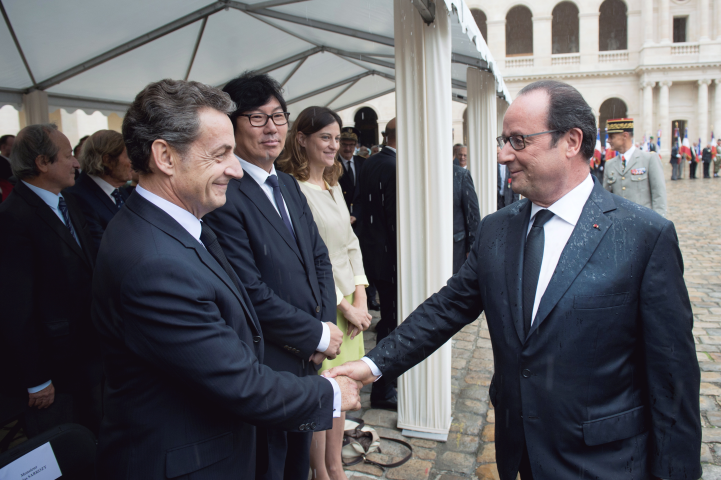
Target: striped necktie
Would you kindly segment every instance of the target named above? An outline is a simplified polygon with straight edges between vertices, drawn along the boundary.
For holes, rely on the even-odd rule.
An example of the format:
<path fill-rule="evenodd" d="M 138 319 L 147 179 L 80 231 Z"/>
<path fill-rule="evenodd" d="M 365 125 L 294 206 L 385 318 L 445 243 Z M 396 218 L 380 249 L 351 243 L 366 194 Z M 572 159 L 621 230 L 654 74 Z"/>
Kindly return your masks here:
<path fill-rule="evenodd" d="M 70 233 L 80 246 L 80 243 L 72 223 L 69 215 L 69 211 L 65 199 L 60 195 L 58 207 L 65 221 L 65 225 L 68 229 Z"/>

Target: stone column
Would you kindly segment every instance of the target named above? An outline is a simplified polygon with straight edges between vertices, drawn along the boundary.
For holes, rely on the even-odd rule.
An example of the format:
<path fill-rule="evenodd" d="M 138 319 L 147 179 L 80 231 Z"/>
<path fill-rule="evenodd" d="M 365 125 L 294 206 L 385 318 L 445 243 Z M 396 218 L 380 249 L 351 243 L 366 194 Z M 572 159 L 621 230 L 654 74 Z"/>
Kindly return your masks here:
<path fill-rule="evenodd" d="M 579 14 L 579 32 L 583 32 L 580 36 L 580 41 L 579 48 L 581 56 L 581 64 L 598 64 L 599 40 L 599 21 L 600 13 L 596 11 L 594 12 L 584 12 Z"/>
<path fill-rule="evenodd" d="M 672 29 L 670 11 L 670 0 L 659 0 L 659 35 L 658 35 L 660 43 L 670 43 L 672 39 Z"/>
<path fill-rule="evenodd" d="M 23 109 L 25 113 L 27 125 L 49 123 L 48 93 L 40 90 L 35 90 L 27 94 L 23 94 Z"/>
<path fill-rule="evenodd" d="M 655 138 L 656 134 L 653 130 L 653 89 L 656 83 L 652 81 L 646 81 L 641 84 L 643 91 L 643 133 L 647 138 L 653 134 Z"/>
<path fill-rule="evenodd" d="M 716 31 L 715 32 L 715 37 L 717 40 L 721 40 L 721 0 L 715 0 L 715 6 L 714 10 L 715 14 L 715 23 L 714 21 Z"/>
<path fill-rule="evenodd" d="M 552 15 L 546 16 L 533 16 L 533 41 L 534 67 L 547 66 L 551 66 L 552 38 Z"/>
<path fill-rule="evenodd" d="M 452 151 L 451 58 L 451 19 L 443 2 L 437 2 L 436 17 L 433 26 L 426 26 L 414 5 L 407 0 L 394 0 L 394 21 L 397 129 L 397 170 L 398 320 L 403 321 L 420 304 L 443 287 L 452 274 L 453 227 L 452 220 L 453 169 L 448 155 Z M 451 373 L 452 353 L 451 342 L 447 342 L 430 356 L 401 376 L 398 381 L 398 427 L 404 429 L 403 435 L 446 441 L 451 424 Z"/>
<path fill-rule="evenodd" d="M 673 82 L 666 80 L 659 82 L 660 87 L 659 100 L 659 120 L 662 139 L 661 149 L 660 153 L 662 157 L 667 156 L 670 152 L 673 140 L 673 129 L 670 125 L 669 102 L 669 89 Z"/>
<path fill-rule="evenodd" d="M 709 104 L 708 87 L 711 82 L 709 79 L 702 79 L 698 81 L 698 99 L 697 114 L 699 119 L 698 132 L 699 136 L 701 139 L 702 145 L 705 145 L 710 139 L 708 132 Z"/>
<path fill-rule="evenodd" d="M 699 33 L 700 41 L 706 41 L 710 40 L 710 26 L 711 14 L 709 0 L 699 0 Z"/>
<path fill-rule="evenodd" d="M 721 138 L 721 79 L 715 79 L 715 102 L 713 120 L 713 129 L 716 138 Z M 721 24 L 718 24 L 717 28 L 721 28 Z"/>
<path fill-rule="evenodd" d="M 653 7 L 653 0 L 643 0 L 642 11 L 642 15 L 645 20 L 644 22 L 644 45 L 652 44 L 654 41 L 654 24 L 653 20 L 654 16 Z"/>

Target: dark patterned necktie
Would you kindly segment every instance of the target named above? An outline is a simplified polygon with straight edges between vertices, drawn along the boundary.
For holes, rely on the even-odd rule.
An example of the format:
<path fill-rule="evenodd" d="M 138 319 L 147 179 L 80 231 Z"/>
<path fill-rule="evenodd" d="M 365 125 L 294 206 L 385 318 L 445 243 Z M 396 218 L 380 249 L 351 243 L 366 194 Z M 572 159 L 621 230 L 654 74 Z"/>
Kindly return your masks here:
<path fill-rule="evenodd" d="M 531 230 L 528 234 L 524 251 L 522 295 L 523 309 L 524 335 L 527 337 L 531 327 L 533 310 L 538 282 L 543 258 L 545 239 L 544 229 L 543 226 L 555 215 L 550 211 L 545 209 L 537 212 Z"/>
<path fill-rule="evenodd" d="M 353 185 L 355 185 L 355 176 L 353 171 L 352 166 L 350 161 L 345 161 L 344 159 L 344 163 L 346 166 L 346 172 L 350 179 Z"/>
<path fill-rule="evenodd" d="M 211 255 L 225 271 L 238 290 L 241 291 L 233 271 L 218 241 L 215 233 L 208 225 L 201 221 L 201 233 L 200 240 Z"/>
<path fill-rule="evenodd" d="M 117 205 L 118 210 L 123 206 L 124 202 L 121 193 L 120 195 L 119 189 L 116 188 L 111 194 L 115 201 L 116 207 Z"/>
<path fill-rule="evenodd" d="M 279 186 L 278 177 L 275 175 L 269 175 L 266 181 L 273 189 L 274 198 L 276 202 L 277 208 L 284 223 L 286 227 L 290 233 L 293 237 L 297 241 L 290 219 L 287 212 L 286 213 L 285 205 Z"/>
<path fill-rule="evenodd" d="M 65 199 L 60 195 L 58 207 L 65 221 L 65 225 L 68 229 L 70 233 L 75 240 L 80 246 L 80 243 L 72 223 L 69 216 L 69 211 Z"/>

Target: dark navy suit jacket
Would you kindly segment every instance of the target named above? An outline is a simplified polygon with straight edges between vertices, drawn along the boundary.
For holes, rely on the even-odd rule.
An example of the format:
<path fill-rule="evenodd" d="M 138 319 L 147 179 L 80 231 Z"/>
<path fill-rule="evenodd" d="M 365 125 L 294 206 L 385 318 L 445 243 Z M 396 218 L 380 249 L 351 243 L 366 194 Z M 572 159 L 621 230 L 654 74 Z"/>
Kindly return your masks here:
<path fill-rule="evenodd" d="M 65 192 L 71 192 L 77 200 L 90 226 L 96 249 L 99 247 L 104 232 L 108 224 L 118 211 L 116 204 L 101 188 L 97 183 L 84 172 L 82 172 L 77 179 L 74 186 L 66 189 Z M 129 196 L 129 192 L 122 188 L 119 190 L 124 200 Z"/>
<path fill-rule="evenodd" d="M 253 478 L 255 466 L 255 425 L 294 431 L 323 430 L 332 427 L 333 389 L 328 381 L 317 376 L 302 379 L 287 373 L 275 372 L 262 364 L 264 349 L 261 327 L 242 284 L 239 289 L 208 251 L 170 216 L 135 192 L 107 228 L 97 259 L 93 296 L 93 318 L 101 339 L 106 377 L 104 416 L 99 437 L 99 476 L 108 479 L 170 478 L 209 479 Z"/>
<path fill-rule="evenodd" d="M 294 239 L 268 198 L 254 179 L 246 174 L 241 180 L 231 180 L 226 193 L 226 205 L 208 214 L 204 220 L 216 233 L 230 264 L 243 282 L 261 323 L 266 341 L 265 364 L 279 371 L 287 371 L 300 376 L 316 373 L 317 368 L 308 361 L 320 342 L 323 328 L 321 322 L 336 322 L 336 297 L 331 265 L 326 247 L 319 233 L 309 206 L 296 180 L 285 173 L 277 172 L 280 187 L 298 240 Z"/>
<path fill-rule="evenodd" d="M 480 212 L 478 198 L 470 172 L 457 165 L 453 165 L 453 274 L 458 271 L 466 260 L 475 239 L 480 220 Z"/>
<path fill-rule="evenodd" d="M 525 443 L 535 479 L 645 479 L 652 475 L 666 479 L 698 479 L 702 473 L 700 463 L 701 432 L 699 406 L 700 375 L 692 334 L 693 316 L 683 276 L 683 263 L 674 226 L 655 212 L 606 192 L 597 181 L 538 307 L 537 315 L 527 338 L 523 336 L 522 287 L 523 252 L 532 203 L 525 199 L 484 218 L 467 262 L 445 287 L 421 305 L 368 355 L 386 376 L 397 377 L 427 356 L 485 311 L 493 349 L 495 372 L 489 394 L 496 411 L 495 435 L 497 464 L 501 480 L 515 480 Z"/>

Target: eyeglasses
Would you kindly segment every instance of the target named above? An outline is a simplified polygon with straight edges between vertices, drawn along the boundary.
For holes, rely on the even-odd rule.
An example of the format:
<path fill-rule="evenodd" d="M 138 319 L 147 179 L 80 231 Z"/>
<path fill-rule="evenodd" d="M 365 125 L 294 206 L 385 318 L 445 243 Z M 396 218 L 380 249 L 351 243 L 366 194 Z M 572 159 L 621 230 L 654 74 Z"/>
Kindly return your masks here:
<path fill-rule="evenodd" d="M 264 127 L 267 123 L 269 119 L 272 119 L 273 123 L 277 126 L 287 125 L 290 112 L 277 112 L 269 115 L 264 113 L 242 114 L 237 115 L 239 116 L 248 117 L 250 122 L 251 126 L 258 127 Z"/>
<path fill-rule="evenodd" d="M 498 136 L 496 139 L 498 147 L 502 149 L 507 141 L 514 150 L 518 151 L 523 149 L 526 147 L 525 138 L 550 133 L 556 133 L 559 131 L 554 130 L 550 131 L 546 131 L 532 134 L 524 135 Z"/>

